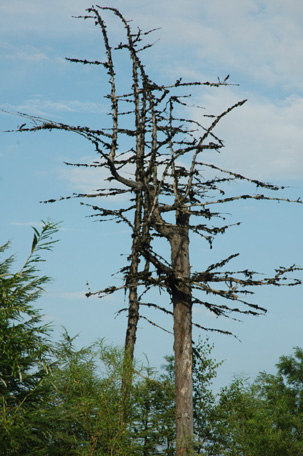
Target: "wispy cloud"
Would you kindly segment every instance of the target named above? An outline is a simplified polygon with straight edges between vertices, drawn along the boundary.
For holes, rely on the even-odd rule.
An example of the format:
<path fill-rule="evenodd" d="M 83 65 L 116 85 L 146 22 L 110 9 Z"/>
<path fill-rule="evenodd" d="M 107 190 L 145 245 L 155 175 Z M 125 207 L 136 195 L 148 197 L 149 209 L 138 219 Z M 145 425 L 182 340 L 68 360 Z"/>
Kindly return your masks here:
<path fill-rule="evenodd" d="M 15 60 L 19 62 L 23 60 L 30 62 L 42 62 L 51 61 L 51 57 L 37 47 L 31 45 L 15 46 L 10 43 L 2 42 L 0 45 L 0 51 L 2 59 L 6 59 L 11 61 Z"/>
<path fill-rule="evenodd" d="M 249 176 L 261 179 L 297 179 L 303 177 L 303 165 L 301 145 L 303 140 L 302 120 L 303 104 L 303 97 L 297 96 L 292 96 L 282 101 L 272 100 L 255 96 L 240 108 L 236 109 L 222 120 L 217 129 L 218 135 L 223 138 L 226 147 L 217 159 L 224 168 L 236 170 Z M 241 98 L 235 92 L 223 89 L 220 98 L 213 94 L 203 98 L 202 103 L 208 106 L 208 111 L 218 114 Z"/>
<path fill-rule="evenodd" d="M 179 0 L 163 2 L 159 0 L 143 3 L 138 0 L 129 0 L 126 8 L 124 0 L 112 0 L 111 5 L 118 8 L 129 19 L 133 19 L 134 26 L 138 25 L 145 29 L 161 27 L 160 31 L 155 33 L 155 39 L 161 37 L 161 42 L 158 46 L 157 57 L 152 57 L 151 62 L 157 63 L 156 58 L 166 62 L 184 61 L 184 69 L 187 65 L 187 55 L 191 62 L 191 66 L 204 74 L 205 66 L 210 66 L 219 71 L 227 69 L 231 72 L 241 73 L 249 79 L 270 86 L 282 86 L 289 89 L 303 89 L 303 81 L 300 76 L 303 71 L 303 61 L 301 57 L 303 37 L 303 8 L 301 3 L 296 0 L 285 2 L 281 0 L 269 0 L 265 3 L 258 0 L 240 0 L 201 2 L 201 0 Z M 74 40 L 75 34 L 78 41 L 84 42 L 97 31 L 89 21 L 75 20 L 71 16 L 85 13 L 85 9 L 89 6 L 85 0 L 65 0 L 63 3 L 57 0 L 42 5 L 40 0 L 15 0 L 11 2 L 2 2 L 0 9 L 2 20 L 1 28 L 4 36 L 12 32 L 12 23 L 14 36 L 28 32 L 43 40 L 55 41 L 59 37 Z M 119 27 L 115 21 L 110 30 L 116 32 Z M 35 58 L 43 58 L 38 51 Z M 181 53 L 186 49 L 186 54 Z"/>
<path fill-rule="evenodd" d="M 64 299 L 68 301 L 77 301 L 90 299 L 88 301 L 100 299 L 97 295 L 91 295 L 88 299 L 86 296 L 86 292 L 87 294 L 88 290 L 76 290 L 78 291 L 60 292 L 61 291 L 56 292 L 52 291 L 49 296 L 56 297 L 56 299 Z M 103 298 L 102 297 L 102 301 L 108 301 L 113 302 L 117 301 L 117 299 L 114 295 L 110 295 Z"/>
<path fill-rule="evenodd" d="M 166 2 L 155 0 L 142 5 L 138 0 L 129 0 L 126 8 L 123 0 L 113 0 L 111 5 L 120 9 L 128 19 L 134 19 L 133 26 L 140 25 L 144 29 L 160 26 L 162 30 L 155 32 L 155 38 L 162 37 L 156 51 L 149 51 L 147 65 L 155 72 L 161 71 L 161 76 L 176 78 L 182 75 L 187 79 L 210 79 L 214 75 L 230 72 L 233 82 L 238 76 L 242 81 L 242 88 L 235 91 L 230 89 L 206 91 L 199 104 L 207 107 L 210 113 L 215 113 L 242 97 L 250 99 L 247 104 L 227 117 L 219 127 L 220 136 L 225 140 L 226 148 L 219 158 L 225 167 L 235 169 L 250 176 L 266 179 L 287 178 L 300 178 L 303 174 L 303 160 L 300 152 L 303 136 L 302 119 L 303 61 L 301 57 L 303 42 L 303 4 L 295 0 L 269 0 L 265 3 L 258 0 L 239 0 L 202 2 L 197 0 Z M 95 28 L 87 21 L 71 20 L 69 16 L 83 13 L 88 4 L 85 0 L 65 0 L 64 5 L 57 0 L 41 7 L 40 0 L 14 1 L 0 5 L 1 17 L 14 18 L 14 33 L 18 36 L 25 30 L 31 30 L 37 41 L 40 37 L 54 43 L 60 36 L 60 42 L 69 44 L 77 32 L 77 41 L 83 43 Z M 104 113 L 104 105 L 93 100 L 84 102 L 73 99 L 51 99 L 44 95 L 37 95 L 26 99 L 17 105 L 7 104 L 1 107 L 10 110 L 20 111 L 57 119 L 62 113 L 86 113 L 97 114 Z M 86 191 L 103 186 L 106 175 L 83 169 L 60 171 L 61 177 L 67 179 L 81 191 Z M 37 45 L 29 45 L 13 49 L 25 60 L 46 60 L 52 57 Z M 6 25 L 10 20 L 5 20 L 4 28 L 0 32 L 4 34 Z M 17 24 L 24 22 L 20 29 Z"/>
<path fill-rule="evenodd" d="M 58 171 L 59 178 L 65 181 L 73 192 L 90 194 L 94 194 L 99 189 L 122 188 L 122 185 L 118 183 L 113 184 L 106 179 L 110 176 L 108 169 L 107 171 L 104 167 L 97 168 L 77 167 L 73 167 L 61 166 Z M 110 196 L 107 197 L 107 201 L 114 203 L 120 203 L 128 198 L 128 196 L 123 194 L 122 195 Z M 131 169 L 131 165 L 126 165 L 126 169 L 123 174 L 128 178 L 130 178 Z M 86 156 L 80 161 L 84 163 L 90 163 Z"/>
<path fill-rule="evenodd" d="M 63 113 L 69 112 L 72 113 L 90 113 L 97 114 L 104 113 L 105 108 L 103 104 L 89 101 L 67 100 L 52 100 L 42 95 L 36 95 L 33 97 L 25 100 L 21 103 L 16 105 L 6 103 L 1 105 L 1 108 L 13 112 L 22 112 L 35 115 L 47 117 L 54 114 L 57 116 Z"/>
<path fill-rule="evenodd" d="M 40 228 L 44 226 L 43 222 L 41 221 L 28 221 L 26 222 L 12 221 L 11 224 L 13 226 L 27 227 L 31 227 Z M 62 227 L 63 226 L 58 226 L 58 230 L 61 231 L 68 231 L 68 228 Z"/>
<path fill-rule="evenodd" d="M 202 2 L 198 0 L 190 0 L 186 3 L 181 0 L 173 3 L 156 0 L 149 7 L 149 15 L 145 15 L 139 7 L 135 14 L 138 22 L 146 28 L 153 26 L 159 26 L 163 28 L 160 33 L 162 45 L 171 45 L 180 52 L 186 48 L 191 58 L 191 66 L 199 69 L 204 73 L 206 67 L 212 67 L 215 71 L 219 72 L 225 69 L 232 73 L 240 73 L 251 81 L 262 83 L 267 87 L 281 85 L 286 88 L 303 89 L 303 82 L 299 75 L 303 72 L 303 61 L 300 57 L 302 51 L 303 35 L 302 23 L 303 17 L 303 9 L 301 4 L 294 0 L 290 4 L 272 0 L 265 3 L 254 0 L 231 0 L 227 2 L 220 0 L 214 0 L 210 2 Z M 176 59 L 176 50 L 165 56 L 168 62 Z M 178 61 L 183 61 L 184 57 L 181 52 Z M 136 2 L 131 2 L 134 8 Z M 162 14 L 157 14 L 160 9 Z M 132 15 L 128 10 L 127 14 Z"/>
<path fill-rule="evenodd" d="M 86 299 L 85 293 L 86 295 L 87 291 L 86 289 L 85 291 L 81 291 L 65 292 L 61 294 L 62 298 L 70 300 L 79 300 Z"/>
<path fill-rule="evenodd" d="M 10 225 L 16 226 L 29 227 L 27 226 L 34 227 L 42 227 L 43 225 L 43 223 L 41 221 L 37 222 L 38 221 L 21 222 L 14 221 L 10 223 L 12 224 Z"/>
<path fill-rule="evenodd" d="M 193 320 L 197 323 L 199 323 L 199 318 L 203 317 L 203 319 L 212 319 L 210 320 L 218 319 L 218 316 L 215 315 L 215 313 L 206 308 L 201 305 L 194 305 L 192 311 L 194 316 L 196 316 L 198 317 Z"/>
<path fill-rule="evenodd" d="M 40 33 L 46 37 L 55 34 L 58 36 L 66 35 L 70 33 L 78 33 L 83 21 L 77 21 L 72 19 L 72 15 L 76 16 L 84 13 L 85 10 L 89 5 L 86 0 L 66 0 L 62 2 L 59 0 L 54 0 L 51 2 L 41 4 L 41 0 L 28 0 L 25 2 L 22 0 L 14 0 L 10 2 L 1 2 L 0 7 L 0 13 L 2 18 L 6 17 L 6 20 L 1 22 L 2 33 L 9 34 L 13 33 L 12 24 L 14 24 L 14 33 L 23 34 L 25 31 L 29 33 Z"/>

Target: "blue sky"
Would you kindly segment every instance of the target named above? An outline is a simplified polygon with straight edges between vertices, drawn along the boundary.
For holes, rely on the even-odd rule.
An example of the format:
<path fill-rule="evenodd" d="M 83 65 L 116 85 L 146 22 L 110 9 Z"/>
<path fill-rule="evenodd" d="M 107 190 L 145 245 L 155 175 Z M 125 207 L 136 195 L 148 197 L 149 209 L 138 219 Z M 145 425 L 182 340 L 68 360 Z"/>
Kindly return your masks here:
<path fill-rule="evenodd" d="M 193 100 L 213 114 L 242 99 L 248 98 L 248 102 L 223 121 L 217 132 L 227 145 L 215 163 L 251 177 L 289 186 L 281 196 L 296 198 L 303 195 L 303 78 L 303 4 L 298 0 L 262 0 L 164 1 L 113 0 L 107 5 L 117 7 L 136 26 L 146 29 L 161 27 L 154 35 L 155 45 L 142 58 L 153 78 L 162 83 L 175 81 L 181 76 L 186 80 L 216 80 L 230 74 L 229 82 L 241 84 L 218 89 L 203 88 L 195 93 Z M 127 229 L 119 225 L 101 224 L 89 218 L 90 212 L 72 200 L 49 205 L 39 204 L 40 201 L 98 188 L 104 175 L 64 166 L 63 161 L 94 160 L 94 151 L 83 140 L 64 133 L 0 134 L 0 166 L 1 244 L 10 239 L 20 265 L 27 256 L 32 236 L 31 225 L 39 226 L 40 220 L 49 218 L 62 222 L 58 243 L 43 266 L 43 271 L 53 278 L 47 294 L 38 304 L 45 314 L 45 319 L 55 323 L 55 338 L 59 333 L 61 324 L 73 335 L 79 333 L 79 345 L 89 344 L 99 337 L 105 337 L 108 342 L 123 344 L 126 324 L 125 314 L 115 318 L 115 314 L 125 303 L 123 294 L 103 300 L 85 298 L 87 280 L 94 291 L 120 279 L 110 276 L 119 269 L 129 251 L 130 242 Z M 0 4 L 0 104 L 2 109 L 39 115 L 61 122 L 91 126 L 106 125 L 108 108 L 103 96 L 106 92 L 107 80 L 102 70 L 83 67 L 66 61 L 65 57 L 102 59 L 103 49 L 100 34 L 91 23 L 70 17 L 82 14 L 91 4 L 83 0 L 53 0 L 49 2 L 38 0 L 14 0 Z M 230 330 L 242 341 L 209 332 L 210 341 L 215 343 L 214 356 L 225 361 L 219 372 L 218 385 L 227 384 L 236 372 L 254 377 L 261 370 L 271 371 L 279 356 L 290 353 L 295 345 L 303 346 L 302 325 L 303 313 L 301 287 L 259 289 L 253 301 L 268 308 L 266 317 L 246 318 L 241 322 L 216 319 L 203 309 L 195 309 L 195 320 L 202 325 Z M 243 202 L 228 208 L 234 222 L 243 221 L 242 225 L 216 241 L 213 251 L 193 237 L 191 244 L 193 262 L 207 264 L 235 252 L 241 252 L 241 265 L 268 274 L 280 265 L 302 264 L 302 205 L 261 202 L 257 204 Z M 160 366 L 164 355 L 172 353 L 172 337 L 141 320 L 138 332 L 137 357 L 146 353 L 152 365 Z M 1 130 L 12 129 L 23 123 L 22 119 L 1 113 Z M 108 19 L 113 39 L 118 40 L 120 31 L 115 21 Z M 158 322 L 171 330 L 171 321 L 157 315 Z M 186 113 L 196 118 L 197 110 Z"/>

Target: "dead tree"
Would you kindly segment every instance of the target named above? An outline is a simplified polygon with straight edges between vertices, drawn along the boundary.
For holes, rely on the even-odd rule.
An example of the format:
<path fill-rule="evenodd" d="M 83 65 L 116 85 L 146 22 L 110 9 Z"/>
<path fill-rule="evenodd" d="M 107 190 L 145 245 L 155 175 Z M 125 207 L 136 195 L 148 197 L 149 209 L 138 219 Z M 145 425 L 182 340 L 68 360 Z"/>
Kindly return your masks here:
<path fill-rule="evenodd" d="M 192 89 L 207 86 L 217 87 L 227 85 L 227 79 L 213 83 L 207 82 L 184 82 L 180 79 L 172 84 L 163 85 L 153 82 L 148 75 L 140 58 L 140 52 L 152 46 L 143 42 L 151 32 L 132 31 L 129 24 L 117 9 L 97 6 L 88 9 L 83 19 L 92 20 L 102 32 L 106 57 L 104 61 L 69 58 L 71 62 L 100 66 L 107 70 L 110 88 L 107 98 L 110 102 L 112 124 L 110 128 L 94 129 L 60 123 L 21 113 L 16 114 L 35 124 L 27 128 L 24 124 L 16 131 L 61 130 L 76 133 L 91 142 L 99 158 L 91 163 L 66 164 L 70 166 L 104 168 L 107 172 L 107 182 L 114 182 L 87 195 L 79 193 L 60 199 L 81 198 L 81 204 L 91 207 L 94 216 L 102 221 L 111 220 L 126 223 L 132 230 L 132 246 L 127 265 L 120 269 L 125 281 L 119 286 L 112 286 L 86 295 L 96 294 L 101 297 L 122 290 L 128 291 L 129 301 L 128 312 L 125 351 L 133 359 L 138 319 L 143 318 L 156 326 L 160 326 L 146 316 L 143 309 L 155 308 L 173 317 L 173 327 L 175 364 L 177 456 L 191 455 L 193 435 L 192 372 L 192 324 L 203 330 L 214 330 L 230 334 L 226 331 L 207 328 L 192 320 L 192 305 L 201 305 L 216 315 L 229 317 L 235 314 L 261 315 L 267 310 L 247 299 L 256 287 L 268 285 L 295 285 L 302 282 L 292 276 L 293 272 L 300 269 L 294 265 L 285 268 L 279 267 L 271 277 L 260 279 L 256 272 L 247 269 L 229 270 L 229 263 L 240 254 L 235 253 L 197 271 L 191 269 L 189 246 L 191 233 L 196 233 L 212 247 L 216 235 L 225 233 L 231 225 L 227 224 L 221 208 L 224 203 L 235 203 L 240 200 L 258 200 L 298 202 L 270 194 L 283 189 L 278 186 L 245 177 L 235 172 L 223 169 L 203 159 L 205 151 L 221 152 L 223 141 L 213 132 L 218 123 L 234 109 L 244 104 L 246 99 L 237 103 L 218 115 L 202 116 L 201 123 L 182 116 Z M 117 88 L 117 70 L 115 58 L 121 52 L 126 52 L 130 56 L 131 87 L 128 92 L 120 93 Z M 121 22 L 127 38 L 115 46 L 111 45 L 104 17 L 105 12 L 113 14 Z M 169 292 L 172 308 L 144 299 L 153 287 Z M 228 194 L 229 184 L 238 181 L 245 182 L 258 190 L 240 194 Z M 125 202 L 117 209 L 106 206 L 103 202 L 108 196 L 112 197 L 125 195 Z M 169 254 L 159 253 L 158 238 L 166 240 Z M 95 198 L 96 203 L 87 202 L 87 198 Z"/>

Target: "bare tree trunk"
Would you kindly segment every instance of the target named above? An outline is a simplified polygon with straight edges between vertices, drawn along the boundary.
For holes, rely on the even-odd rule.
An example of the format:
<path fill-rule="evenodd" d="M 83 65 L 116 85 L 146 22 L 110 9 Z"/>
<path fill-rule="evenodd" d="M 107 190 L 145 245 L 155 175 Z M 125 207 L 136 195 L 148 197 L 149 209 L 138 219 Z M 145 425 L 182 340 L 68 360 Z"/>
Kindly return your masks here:
<path fill-rule="evenodd" d="M 139 191 L 136 196 L 136 206 L 134 219 L 133 238 L 131 256 L 131 262 L 128 275 L 126 279 L 129 292 L 129 301 L 127 327 L 125 340 L 124 363 L 122 378 L 123 419 L 126 423 L 128 412 L 128 404 L 129 400 L 133 374 L 132 366 L 134 359 L 134 352 L 135 348 L 137 327 L 139 318 L 138 285 L 139 261 L 140 263 L 138 244 L 139 234 L 141 221 L 142 203 L 142 195 Z"/>
<path fill-rule="evenodd" d="M 174 283 L 172 286 L 172 297 L 174 312 L 174 343 L 175 365 L 176 411 L 176 430 L 177 452 L 177 456 L 185 456 L 191 454 L 193 430 L 193 409 L 192 386 L 192 306 L 191 291 L 189 282 L 190 274 L 189 251 L 189 215 L 180 211 L 177 215 L 176 226 L 176 231 L 172 236 L 170 241 L 171 247 L 172 266 L 175 273 Z"/>
<path fill-rule="evenodd" d="M 137 325 L 139 317 L 139 308 L 137 287 L 138 281 L 139 254 L 137 247 L 137 239 L 134 237 L 133 241 L 130 270 L 128 279 L 129 299 L 128 318 L 126 335 L 125 342 L 125 352 L 128 357 L 132 360 L 134 359 L 134 352 L 136 340 L 136 335 Z"/>
<path fill-rule="evenodd" d="M 126 336 L 125 341 L 125 351 L 131 360 L 134 358 L 134 351 L 136 339 L 136 333 L 137 325 L 139 317 L 139 306 L 137 296 L 137 286 L 131 286 L 129 292 L 129 300 L 128 319 Z"/>

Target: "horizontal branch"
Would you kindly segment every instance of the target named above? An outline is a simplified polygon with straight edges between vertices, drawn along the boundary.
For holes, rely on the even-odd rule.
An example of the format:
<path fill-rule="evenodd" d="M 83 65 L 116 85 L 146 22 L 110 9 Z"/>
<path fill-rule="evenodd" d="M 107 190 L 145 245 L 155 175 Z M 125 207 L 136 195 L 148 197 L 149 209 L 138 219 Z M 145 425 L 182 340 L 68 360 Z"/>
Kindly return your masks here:
<path fill-rule="evenodd" d="M 205 331 L 217 332 L 228 335 L 233 335 L 231 332 L 213 328 L 208 328 L 201 325 L 197 323 L 193 322 L 192 321 L 193 326 L 194 326 Z M 170 311 L 160 306 L 153 303 L 146 303 L 140 302 L 140 306 L 143 306 L 152 307 L 161 311 L 173 317 L 173 312 Z"/>
<path fill-rule="evenodd" d="M 142 315 L 140 315 L 139 318 L 142 319 L 146 320 L 147 322 L 156 327 L 157 327 L 165 332 L 169 333 L 169 334 L 173 335 L 173 332 L 170 331 L 157 324 L 146 317 Z"/>
<path fill-rule="evenodd" d="M 246 194 L 244 195 L 243 195 L 219 199 L 215 201 L 208 201 L 201 203 L 185 204 L 186 209 L 187 208 L 194 207 L 203 207 L 216 204 L 220 204 L 230 202 L 241 200 L 253 199 L 256 200 L 268 200 L 281 202 L 298 203 L 302 204 L 303 200 L 300 198 L 294 200 L 286 198 L 272 197 L 268 197 L 262 194 L 260 195 L 252 195 Z"/>

